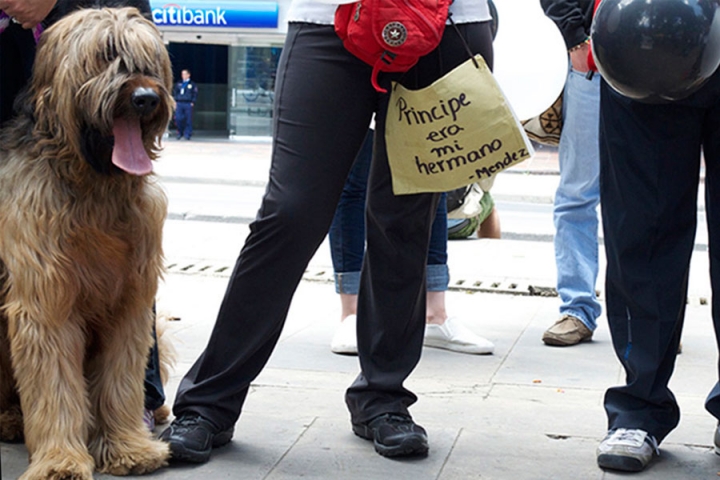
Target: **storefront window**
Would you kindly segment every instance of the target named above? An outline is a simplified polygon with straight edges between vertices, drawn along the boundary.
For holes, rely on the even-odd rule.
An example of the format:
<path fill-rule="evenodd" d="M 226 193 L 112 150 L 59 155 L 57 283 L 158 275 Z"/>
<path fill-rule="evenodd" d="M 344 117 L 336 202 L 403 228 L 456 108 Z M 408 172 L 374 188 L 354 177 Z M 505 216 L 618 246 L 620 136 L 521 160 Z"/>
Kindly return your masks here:
<path fill-rule="evenodd" d="M 235 46 L 230 48 L 229 81 L 229 128 L 231 136 L 271 136 L 272 108 L 274 97 L 275 75 L 281 48 L 277 47 L 244 47 Z"/>

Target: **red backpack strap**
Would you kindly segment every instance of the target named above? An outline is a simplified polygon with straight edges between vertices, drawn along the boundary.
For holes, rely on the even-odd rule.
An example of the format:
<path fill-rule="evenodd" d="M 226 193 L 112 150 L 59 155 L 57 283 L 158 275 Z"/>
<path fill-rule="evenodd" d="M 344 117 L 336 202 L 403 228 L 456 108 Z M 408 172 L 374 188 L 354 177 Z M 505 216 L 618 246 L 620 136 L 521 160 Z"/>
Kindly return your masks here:
<path fill-rule="evenodd" d="M 371 77 L 371 82 L 376 91 L 383 93 L 387 93 L 387 90 L 380 86 L 377 79 L 380 72 L 384 64 L 387 65 L 391 64 L 394 59 L 396 55 L 386 50 L 376 62 L 373 66 Z"/>

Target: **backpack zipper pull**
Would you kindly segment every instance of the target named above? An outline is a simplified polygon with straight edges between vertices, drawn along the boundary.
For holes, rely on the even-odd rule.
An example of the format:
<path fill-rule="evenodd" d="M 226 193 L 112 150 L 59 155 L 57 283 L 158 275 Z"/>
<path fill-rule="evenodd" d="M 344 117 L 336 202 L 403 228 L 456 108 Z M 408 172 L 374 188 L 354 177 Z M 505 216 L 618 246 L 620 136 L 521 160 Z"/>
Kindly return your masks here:
<path fill-rule="evenodd" d="M 357 2 L 355 13 L 353 19 L 355 22 L 359 21 L 360 12 L 362 4 L 360 3 L 362 2 Z"/>

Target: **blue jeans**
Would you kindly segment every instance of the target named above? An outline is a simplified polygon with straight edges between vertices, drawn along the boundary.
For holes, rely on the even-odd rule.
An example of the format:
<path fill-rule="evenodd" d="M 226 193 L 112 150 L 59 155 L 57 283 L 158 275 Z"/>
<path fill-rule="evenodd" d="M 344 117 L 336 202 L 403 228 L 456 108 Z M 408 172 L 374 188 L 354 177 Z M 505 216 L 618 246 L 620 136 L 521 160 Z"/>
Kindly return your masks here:
<path fill-rule="evenodd" d="M 357 156 L 343 189 L 329 232 L 329 237 L 335 280 L 336 293 L 358 295 L 360 275 L 365 249 L 365 204 L 368 178 L 372 157 L 374 131 L 369 130 L 364 142 Z M 443 194 L 438 207 L 431 233 L 426 270 L 427 271 L 427 291 L 447 291 L 449 282 L 449 271 L 447 265 L 447 215 L 446 194 Z"/>
<path fill-rule="evenodd" d="M 571 315 L 579 319 L 592 331 L 597 327 L 596 319 L 601 314 L 601 307 L 596 297 L 595 289 L 598 272 L 598 226 L 597 207 L 600 201 L 599 186 L 599 98 L 600 74 L 595 74 L 589 81 L 584 74 L 571 69 L 568 75 L 563 97 L 563 128 L 559 146 L 560 181 L 555 197 L 554 211 L 555 237 L 555 251 L 557 271 L 557 289 L 561 299 L 560 315 Z"/>

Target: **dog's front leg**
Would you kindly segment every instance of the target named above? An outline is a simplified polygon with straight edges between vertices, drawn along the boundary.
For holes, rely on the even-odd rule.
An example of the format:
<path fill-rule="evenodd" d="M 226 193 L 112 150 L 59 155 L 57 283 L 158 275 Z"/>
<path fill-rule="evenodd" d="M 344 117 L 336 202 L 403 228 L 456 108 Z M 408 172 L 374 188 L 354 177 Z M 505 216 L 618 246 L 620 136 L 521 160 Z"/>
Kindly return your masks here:
<path fill-rule="evenodd" d="M 166 443 L 152 439 L 142 420 L 144 401 L 144 387 L 145 369 L 152 340 L 151 327 L 154 320 L 151 309 L 139 307 L 135 312 L 125 312 L 106 324 L 99 333 L 101 345 L 97 355 L 88 365 L 91 401 L 96 408 L 96 420 L 95 429 L 91 434 L 90 449 L 99 471 L 116 475 L 142 474 L 151 472 L 167 464 L 169 449 Z"/>
<path fill-rule="evenodd" d="M 86 339 L 80 321 L 67 321 L 59 323 L 46 323 L 23 312 L 10 317 L 10 337 L 12 361 L 16 377 L 25 424 L 25 442 L 30 455 L 30 465 L 20 480 L 39 480 L 54 479 L 91 480 L 94 467 L 94 462 L 86 447 L 89 419 L 89 410 L 83 371 L 83 364 Z"/>

